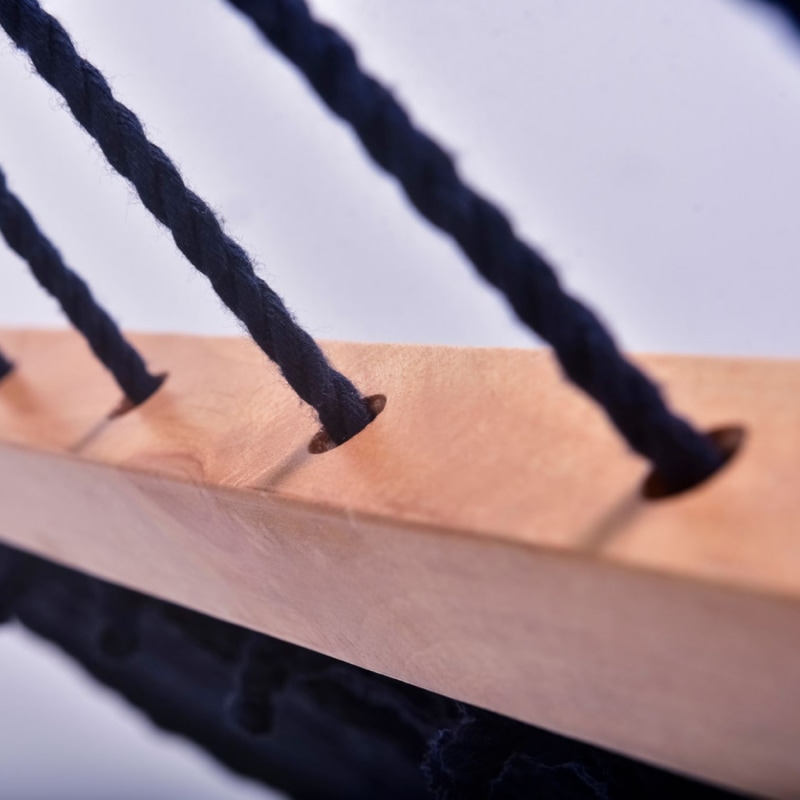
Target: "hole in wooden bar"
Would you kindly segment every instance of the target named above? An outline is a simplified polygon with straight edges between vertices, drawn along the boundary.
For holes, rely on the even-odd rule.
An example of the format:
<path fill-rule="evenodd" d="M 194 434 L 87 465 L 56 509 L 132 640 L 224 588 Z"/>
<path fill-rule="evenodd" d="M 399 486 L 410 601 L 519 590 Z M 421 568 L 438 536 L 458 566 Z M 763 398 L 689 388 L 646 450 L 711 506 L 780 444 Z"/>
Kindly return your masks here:
<path fill-rule="evenodd" d="M 136 408 L 146 403 L 159 392 L 168 377 L 168 373 L 162 373 L 155 376 L 158 381 L 157 386 L 145 400 L 139 403 L 133 403 L 129 398 L 125 397 L 119 403 L 109 414 L 107 420 L 114 420 L 119 418 Z"/>
<path fill-rule="evenodd" d="M 311 454 L 321 454 L 336 448 L 338 445 L 329 435 L 325 429 L 323 428 L 313 437 L 309 444 L 308 449 Z M 387 402 L 386 396 L 381 394 L 375 394 L 365 398 L 365 402 L 372 415 L 372 422 L 384 409 Z"/>
<path fill-rule="evenodd" d="M 741 448 L 745 439 L 746 432 L 742 426 L 728 426 L 710 431 L 707 436 L 717 447 L 723 455 L 723 462 L 716 470 L 700 482 L 689 487 L 676 490 L 670 488 L 658 471 L 651 472 L 642 486 L 642 495 L 648 500 L 658 500 L 676 496 L 692 490 L 702 485 L 722 472 Z"/>

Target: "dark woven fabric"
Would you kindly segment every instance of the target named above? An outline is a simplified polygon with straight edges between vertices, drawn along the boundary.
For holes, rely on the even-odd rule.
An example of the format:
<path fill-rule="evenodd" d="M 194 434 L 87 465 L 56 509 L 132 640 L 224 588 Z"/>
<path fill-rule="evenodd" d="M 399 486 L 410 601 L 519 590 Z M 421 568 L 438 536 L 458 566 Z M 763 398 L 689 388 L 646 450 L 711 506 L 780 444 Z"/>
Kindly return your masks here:
<path fill-rule="evenodd" d="M 299 798 L 355 800 L 434 798 L 441 800 L 494 800 L 634 798 L 720 800 L 731 795 L 610 753 L 444 698 L 286 643 L 130 591 L 0 545 L 0 619 L 17 621 L 62 648 L 96 678 L 119 692 L 161 728 L 191 738 L 227 767 Z"/>
<path fill-rule="evenodd" d="M 0 351 L 0 381 L 13 370 L 13 363 L 5 356 Z"/>

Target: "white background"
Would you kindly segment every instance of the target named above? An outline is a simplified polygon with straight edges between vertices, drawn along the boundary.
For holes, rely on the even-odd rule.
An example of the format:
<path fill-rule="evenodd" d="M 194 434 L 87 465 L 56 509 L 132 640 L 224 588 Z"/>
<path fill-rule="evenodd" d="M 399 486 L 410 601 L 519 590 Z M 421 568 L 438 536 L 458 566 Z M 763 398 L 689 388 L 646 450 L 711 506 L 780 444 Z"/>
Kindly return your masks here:
<path fill-rule="evenodd" d="M 510 212 L 519 231 L 553 258 L 568 285 L 600 311 L 630 350 L 798 356 L 800 344 L 797 298 L 800 287 L 800 48 L 775 17 L 738 0 L 412 0 L 316 0 L 313 6 L 357 43 L 364 63 L 394 89 L 419 121 L 453 151 L 465 175 Z M 222 0 L 52 0 L 44 5 L 68 27 L 81 49 L 109 78 L 118 96 L 142 117 L 152 138 L 172 156 L 193 188 L 213 205 L 310 332 L 322 338 L 515 346 L 536 344 L 448 241 L 418 218 L 392 183 L 371 167 L 347 129 L 333 119 L 294 73 Z M 239 329 L 202 278 L 188 265 L 55 96 L 0 34 L 0 164 L 41 225 L 125 328 L 231 334 Z M 12 628 L 0 632 L 0 795 L 16 800 L 264 797 L 262 790 L 229 777 L 190 746 L 152 731 L 148 724 L 55 653 Z M 63 317 L 16 257 L 0 247 L 0 325 L 61 326 Z"/>

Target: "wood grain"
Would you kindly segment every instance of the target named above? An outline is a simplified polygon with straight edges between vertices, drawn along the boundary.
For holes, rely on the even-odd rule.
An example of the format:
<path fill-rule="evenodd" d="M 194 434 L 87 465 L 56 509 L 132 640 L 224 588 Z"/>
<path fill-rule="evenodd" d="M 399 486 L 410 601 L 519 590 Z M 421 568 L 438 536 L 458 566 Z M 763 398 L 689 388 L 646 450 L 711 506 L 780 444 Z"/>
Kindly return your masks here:
<path fill-rule="evenodd" d="M 157 335 L 132 337 L 153 368 L 170 373 L 164 387 L 141 407 L 112 419 L 119 393 L 76 336 L 60 332 L 0 331 L 1 346 L 20 366 L 0 387 L 0 535 L 8 542 L 115 581 L 450 696 L 665 766 L 764 796 L 800 798 L 800 462 L 800 363 L 783 361 L 673 357 L 642 358 L 676 403 L 706 429 L 736 423 L 747 428 L 746 444 L 725 470 L 694 491 L 655 503 L 640 496 L 647 466 L 624 448 L 596 407 L 563 381 L 547 352 L 328 343 L 330 358 L 366 393 L 387 395 L 384 413 L 353 441 L 319 456 L 307 452 L 318 425 L 253 344 L 243 340 Z"/>

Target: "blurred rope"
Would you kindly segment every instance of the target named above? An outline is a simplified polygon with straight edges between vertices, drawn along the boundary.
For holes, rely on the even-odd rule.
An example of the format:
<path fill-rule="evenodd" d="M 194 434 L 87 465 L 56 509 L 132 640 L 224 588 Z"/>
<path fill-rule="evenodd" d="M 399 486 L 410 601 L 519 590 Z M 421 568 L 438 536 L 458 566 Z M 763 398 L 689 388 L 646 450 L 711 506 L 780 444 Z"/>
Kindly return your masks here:
<path fill-rule="evenodd" d="M 800 3 L 789 0 L 757 0 L 762 4 L 771 6 L 783 13 L 788 20 L 795 28 L 797 33 L 800 33 Z"/>
<path fill-rule="evenodd" d="M 35 221 L 21 202 L 9 189 L 4 172 L 0 168 L 0 230 L 9 246 L 28 263 L 33 274 L 42 287 L 56 299 L 71 322 L 83 335 L 96 356 L 112 374 L 128 399 L 135 405 L 145 401 L 160 385 L 163 379 L 150 373 L 140 355 L 125 339 L 114 321 L 95 299 L 86 283 L 65 264 L 60 253 L 39 229 Z M 0 377 L 4 371 L 0 363 Z"/>
<path fill-rule="evenodd" d="M 0 381 L 13 370 L 13 363 L 6 358 L 1 352 L 0 354 Z"/>

